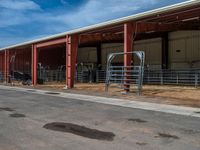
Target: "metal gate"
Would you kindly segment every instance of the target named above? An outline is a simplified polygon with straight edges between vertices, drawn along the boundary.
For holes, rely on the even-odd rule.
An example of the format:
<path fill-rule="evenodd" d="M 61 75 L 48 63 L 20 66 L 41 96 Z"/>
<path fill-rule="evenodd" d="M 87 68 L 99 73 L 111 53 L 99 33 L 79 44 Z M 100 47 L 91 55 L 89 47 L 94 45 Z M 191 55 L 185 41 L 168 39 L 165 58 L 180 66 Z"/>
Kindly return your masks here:
<path fill-rule="evenodd" d="M 111 85 L 115 85 L 123 90 L 128 91 L 129 91 L 134 87 L 136 87 L 137 92 L 140 96 L 142 89 L 144 72 L 144 68 L 145 54 L 143 51 L 133 51 L 135 52 L 122 53 L 124 52 L 118 53 L 113 53 L 109 54 L 107 61 L 106 81 L 106 86 L 105 90 L 108 91 L 109 87 L 111 87 Z M 112 62 L 116 56 L 120 56 L 118 55 L 131 55 L 132 58 L 132 60 L 135 55 L 138 59 L 140 61 L 136 64 L 132 62 L 130 66 L 126 66 L 112 65 Z"/>

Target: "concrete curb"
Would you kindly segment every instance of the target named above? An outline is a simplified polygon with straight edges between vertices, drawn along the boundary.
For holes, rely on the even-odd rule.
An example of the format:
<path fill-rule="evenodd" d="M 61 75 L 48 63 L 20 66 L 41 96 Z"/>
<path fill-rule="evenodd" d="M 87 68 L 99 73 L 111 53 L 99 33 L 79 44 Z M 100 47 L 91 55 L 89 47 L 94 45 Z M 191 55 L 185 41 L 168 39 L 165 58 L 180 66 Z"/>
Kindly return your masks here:
<path fill-rule="evenodd" d="M 173 114 L 188 116 L 195 117 L 199 117 L 200 119 L 200 108 L 196 108 L 179 106 L 170 105 L 162 104 L 150 103 L 146 102 L 130 101 L 120 99 L 112 98 L 108 98 L 96 96 L 84 95 L 80 94 L 76 94 L 60 92 L 55 92 L 60 94 L 56 95 L 50 95 L 52 96 L 66 98 L 70 98 L 74 99 L 79 100 L 90 102 L 94 102 L 98 103 L 111 105 L 137 109 L 148 110 L 153 111 L 166 113 Z M 0 85 L 0 89 L 8 90 L 12 90 L 30 93 L 38 94 L 43 95 L 47 95 L 49 96 L 48 92 L 53 92 L 51 91 L 35 89 L 29 89 L 18 87 L 14 87 L 4 86 Z"/>

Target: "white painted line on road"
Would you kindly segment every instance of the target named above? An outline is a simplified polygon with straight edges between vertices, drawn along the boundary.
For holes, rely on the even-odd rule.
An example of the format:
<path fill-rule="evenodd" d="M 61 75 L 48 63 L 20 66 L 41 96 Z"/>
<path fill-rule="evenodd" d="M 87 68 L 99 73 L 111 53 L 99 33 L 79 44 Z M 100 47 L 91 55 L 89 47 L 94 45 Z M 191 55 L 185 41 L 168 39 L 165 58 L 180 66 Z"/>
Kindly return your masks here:
<path fill-rule="evenodd" d="M 146 102 L 130 101 L 121 99 L 111 98 L 102 97 L 96 96 L 84 95 L 80 94 L 76 94 L 60 92 L 55 92 L 57 93 L 61 93 L 58 95 L 50 95 L 45 93 L 51 92 L 53 91 L 41 90 L 35 89 L 34 88 L 34 92 L 32 91 L 33 89 L 29 89 L 18 87 L 14 87 L 4 86 L 0 85 L 0 89 L 12 90 L 25 92 L 38 94 L 52 96 L 57 97 L 68 98 L 85 101 L 90 102 L 94 102 L 103 104 L 107 104 L 111 105 L 124 107 L 131 108 L 146 110 L 154 111 L 159 112 L 167 113 L 172 114 L 182 115 L 186 116 L 199 117 L 200 119 L 200 114 L 194 112 L 200 112 L 200 108 L 196 108 L 179 106 L 170 105 L 162 104 L 150 103 Z"/>

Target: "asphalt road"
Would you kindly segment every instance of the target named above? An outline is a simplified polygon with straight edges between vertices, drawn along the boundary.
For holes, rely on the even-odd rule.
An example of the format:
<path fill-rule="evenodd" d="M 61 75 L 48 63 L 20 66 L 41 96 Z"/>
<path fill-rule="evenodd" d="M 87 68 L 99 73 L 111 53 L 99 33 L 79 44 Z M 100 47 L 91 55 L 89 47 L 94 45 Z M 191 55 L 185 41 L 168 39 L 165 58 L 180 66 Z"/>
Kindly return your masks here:
<path fill-rule="evenodd" d="M 41 95 L 28 92 L 24 92 L 4 90 L 0 89 L 0 150 L 200 150 L 200 118 L 191 117 L 136 109 L 126 108 L 83 101 L 72 99 L 74 98 L 61 98 L 49 95 Z"/>

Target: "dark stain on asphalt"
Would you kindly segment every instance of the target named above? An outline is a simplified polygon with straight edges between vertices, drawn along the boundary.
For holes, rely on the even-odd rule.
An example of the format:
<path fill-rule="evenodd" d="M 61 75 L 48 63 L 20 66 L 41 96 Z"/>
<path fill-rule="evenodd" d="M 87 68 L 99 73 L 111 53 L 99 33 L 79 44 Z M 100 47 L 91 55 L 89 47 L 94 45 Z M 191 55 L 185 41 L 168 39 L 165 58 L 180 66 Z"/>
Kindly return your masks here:
<path fill-rule="evenodd" d="M 182 131 L 187 134 L 199 134 L 200 132 L 199 130 L 187 129 L 181 128 Z"/>
<path fill-rule="evenodd" d="M 148 144 L 144 142 L 136 142 L 136 144 L 140 146 L 144 146 Z"/>
<path fill-rule="evenodd" d="M 195 113 L 200 114 L 200 110 L 199 112 L 195 112 Z"/>
<path fill-rule="evenodd" d="M 84 105 L 86 103 L 78 101 L 74 104 L 80 105 Z"/>
<path fill-rule="evenodd" d="M 167 133 L 158 133 L 158 135 L 154 137 L 156 138 L 160 138 L 173 139 L 177 139 L 175 140 L 180 139 L 178 136 L 169 134 Z"/>
<path fill-rule="evenodd" d="M 23 114 L 15 113 L 11 114 L 8 116 L 15 118 L 20 118 L 27 117 Z"/>
<path fill-rule="evenodd" d="M 26 90 L 29 92 L 36 92 L 36 90 Z"/>
<path fill-rule="evenodd" d="M 56 122 L 52 122 L 54 123 L 49 123 L 43 126 L 43 128 L 56 131 L 71 133 L 77 135 L 88 138 L 92 139 L 108 141 L 113 141 L 113 140 L 115 136 L 115 134 L 111 132 L 107 132 L 101 131 L 95 129 L 91 129 L 86 127 L 77 125 L 75 124 L 70 123 Z"/>
<path fill-rule="evenodd" d="M 6 111 L 10 112 L 15 111 L 14 109 L 7 107 L 0 107 L 0 111 Z"/>
<path fill-rule="evenodd" d="M 61 93 L 53 92 L 47 92 L 44 94 L 55 95 L 59 95 Z"/>
<path fill-rule="evenodd" d="M 148 121 L 137 118 L 131 118 L 127 120 L 129 121 L 139 123 L 146 123 Z"/>

